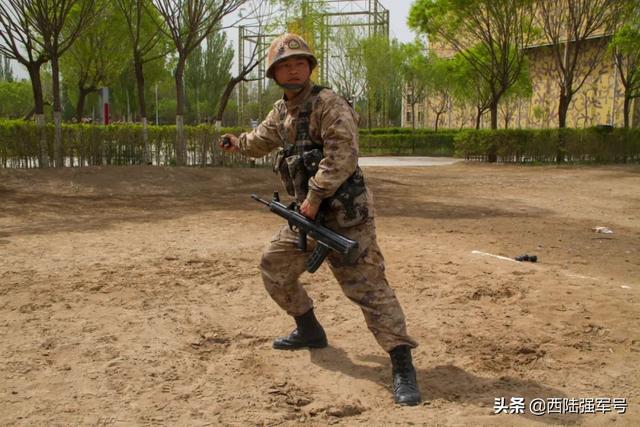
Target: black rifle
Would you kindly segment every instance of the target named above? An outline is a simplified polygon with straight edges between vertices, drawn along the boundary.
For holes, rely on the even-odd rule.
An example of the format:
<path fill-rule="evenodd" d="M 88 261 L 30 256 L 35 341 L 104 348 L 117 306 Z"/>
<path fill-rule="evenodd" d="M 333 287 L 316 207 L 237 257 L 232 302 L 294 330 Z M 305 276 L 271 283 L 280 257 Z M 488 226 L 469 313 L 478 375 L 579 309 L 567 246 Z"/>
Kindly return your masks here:
<path fill-rule="evenodd" d="M 320 224 L 320 220 L 314 222 L 298 212 L 295 202 L 287 206 L 281 203 L 277 192 L 274 192 L 274 196 L 271 202 L 262 199 L 255 194 L 250 195 L 253 199 L 269 207 L 272 212 L 287 220 L 291 230 L 299 233 L 298 242 L 298 248 L 305 253 L 307 249 L 307 235 L 316 241 L 316 247 L 306 263 L 307 271 L 312 273 L 317 270 L 331 250 L 341 254 L 347 263 L 353 263 L 358 253 L 358 242 L 347 238 Z"/>

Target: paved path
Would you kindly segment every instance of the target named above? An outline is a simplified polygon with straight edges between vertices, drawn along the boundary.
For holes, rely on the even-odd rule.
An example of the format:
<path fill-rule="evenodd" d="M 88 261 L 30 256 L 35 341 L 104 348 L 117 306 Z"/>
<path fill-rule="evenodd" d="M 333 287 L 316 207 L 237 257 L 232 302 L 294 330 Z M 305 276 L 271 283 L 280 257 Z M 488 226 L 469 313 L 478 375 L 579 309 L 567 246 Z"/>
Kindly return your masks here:
<path fill-rule="evenodd" d="M 448 165 L 463 161 L 462 159 L 458 159 L 447 157 L 408 157 L 359 157 L 359 165 L 368 167 L 371 166 L 407 167 L 431 166 Z"/>

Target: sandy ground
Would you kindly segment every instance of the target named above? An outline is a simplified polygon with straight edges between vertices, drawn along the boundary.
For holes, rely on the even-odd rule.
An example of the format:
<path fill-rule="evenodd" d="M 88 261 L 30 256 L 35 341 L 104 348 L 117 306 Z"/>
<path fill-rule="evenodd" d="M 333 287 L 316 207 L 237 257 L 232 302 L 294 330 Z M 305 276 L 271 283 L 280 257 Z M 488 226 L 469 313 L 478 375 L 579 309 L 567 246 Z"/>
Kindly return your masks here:
<path fill-rule="evenodd" d="M 359 309 L 345 298 L 326 267 L 303 278 L 329 336 L 329 349 L 281 353 L 270 348 L 271 339 L 292 329 L 292 321 L 267 297 L 257 267 L 262 249 L 282 221 L 248 197 L 253 191 L 266 196 L 279 187 L 276 176 L 264 169 L 101 168 L 53 170 L 0 170 L 0 426 L 292 425 L 319 425 L 538 426 L 543 425 L 640 426 L 640 167 L 528 167 L 460 164 L 431 168 L 364 168 L 376 198 L 379 234 L 389 278 L 405 310 L 410 332 L 422 345 L 414 352 L 424 404 L 411 408 L 396 407 L 391 400 L 389 360 L 367 330 Z M 527 407 L 523 415 L 493 414 L 496 397 L 533 399 L 627 398 L 626 415 L 605 404 L 608 413 L 534 416 Z M 525 253 L 538 255 L 538 264 L 512 262 L 472 251 L 511 257 Z M 615 234 L 596 234 L 591 229 L 596 226 L 609 226 Z"/>

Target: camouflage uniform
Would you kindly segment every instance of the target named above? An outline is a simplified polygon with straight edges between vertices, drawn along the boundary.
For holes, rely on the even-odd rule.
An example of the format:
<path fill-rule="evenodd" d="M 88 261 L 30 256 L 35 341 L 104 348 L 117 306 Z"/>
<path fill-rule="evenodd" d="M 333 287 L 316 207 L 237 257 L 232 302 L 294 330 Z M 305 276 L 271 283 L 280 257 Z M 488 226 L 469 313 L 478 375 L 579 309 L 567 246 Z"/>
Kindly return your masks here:
<path fill-rule="evenodd" d="M 288 192 L 300 203 L 306 199 L 317 207 L 325 200 L 325 225 L 348 238 L 358 241 L 360 254 L 355 264 L 345 264 L 340 256 L 332 252 L 328 257 L 329 266 L 346 296 L 361 307 L 368 327 L 384 350 L 389 351 L 400 345 L 417 346 L 416 342 L 407 335 L 404 315 L 398 301 L 385 276 L 384 259 L 376 240 L 372 194 L 364 183 L 363 175 L 357 164 L 358 154 L 358 115 L 344 99 L 328 89 L 308 84 L 293 101 L 278 100 L 267 117 L 256 129 L 240 136 L 240 152 L 253 157 L 260 157 L 275 149 L 287 149 L 275 166 Z M 271 297 L 291 316 L 299 316 L 313 308 L 313 303 L 297 279 L 305 270 L 305 262 L 310 253 L 301 252 L 297 246 L 298 236 L 285 225 L 272 239 L 262 258 L 260 266 L 265 286 Z M 298 168 L 311 168 L 311 179 L 299 180 Z M 314 249 L 314 241 L 308 238 L 309 251 Z M 319 157 L 310 154 L 321 153 Z"/>

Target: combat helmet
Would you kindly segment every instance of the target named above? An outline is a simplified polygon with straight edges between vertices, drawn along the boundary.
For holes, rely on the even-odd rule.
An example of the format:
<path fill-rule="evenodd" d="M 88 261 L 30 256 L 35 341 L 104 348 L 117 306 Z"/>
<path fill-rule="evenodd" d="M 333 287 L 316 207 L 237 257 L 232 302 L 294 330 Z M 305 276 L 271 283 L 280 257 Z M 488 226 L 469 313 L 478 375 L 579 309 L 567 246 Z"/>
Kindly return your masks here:
<path fill-rule="evenodd" d="M 310 70 L 312 71 L 317 65 L 317 59 L 311 51 L 304 39 L 296 34 L 290 33 L 286 33 L 273 40 L 268 50 L 266 74 L 268 78 L 274 78 L 274 65 L 287 58 L 294 56 L 302 56 L 307 58 L 310 63 Z"/>

